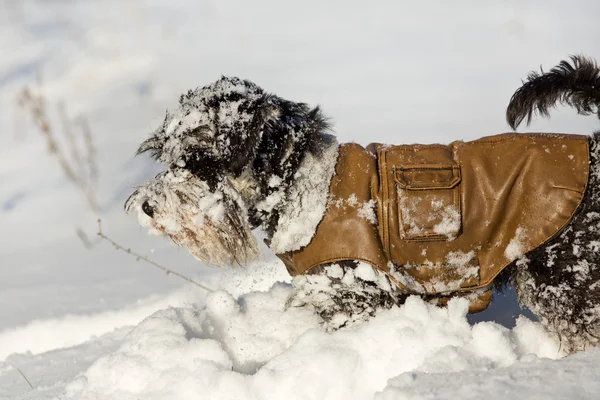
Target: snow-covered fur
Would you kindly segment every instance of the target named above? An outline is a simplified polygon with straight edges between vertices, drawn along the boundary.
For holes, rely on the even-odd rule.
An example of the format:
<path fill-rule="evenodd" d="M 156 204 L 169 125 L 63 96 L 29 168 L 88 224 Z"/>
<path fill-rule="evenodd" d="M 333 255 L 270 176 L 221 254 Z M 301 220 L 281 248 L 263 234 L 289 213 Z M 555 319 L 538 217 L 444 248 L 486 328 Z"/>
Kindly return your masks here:
<path fill-rule="evenodd" d="M 348 327 L 369 319 L 382 309 L 388 309 L 395 305 L 403 304 L 408 295 L 397 292 L 393 287 L 387 275 L 360 261 L 344 261 L 336 263 L 319 266 L 310 270 L 310 274 L 296 276 L 293 280 L 295 291 L 288 301 L 289 306 L 306 306 L 311 307 L 323 318 L 326 329 L 333 330 L 343 327 Z"/>
<path fill-rule="evenodd" d="M 184 169 L 174 168 L 160 173 L 153 179 L 144 185 L 137 188 L 125 204 L 126 211 L 136 208 L 140 224 L 148 228 L 152 234 L 166 234 L 178 245 L 187 249 L 199 260 L 212 265 L 244 265 L 258 256 L 258 244 L 250 229 L 245 207 L 240 195 L 228 181 L 219 182 L 212 190 L 206 182 Z"/>
<path fill-rule="evenodd" d="M 148 152 L 168 169 L 140 187 L 130 196 L 125 205 L 127 211 L 137 211 L 139 221 L 153 232 L 167 235 L 176 243 L 186 248 L 198 259 L 212 265 L 244 265 L 256 258 L 259 251 L 251 229 L 262 228 L 280 251 L 295 250 L 309 242 L 326 208 L 328 186 L 334 172 L 338 147 L 334 137 L 327 133 L 329 124 L 319 108 L 310 108 L 306 104 L 291 102 L 265 92 L 254 83 L 236 78 L 223 77 L 211 85 L 191 91 L 181 96 L 178 109 L 167 114 L 163 123 L 139 148 L 138 153 Z"/>
<path fill-rule="evenodd" d="M 140 147 L 139 153 L 149 152 L 167 169 L 135 191 L 126 202 L 126 210 L 137 212 L 141 224 L 169 237 L 204 262 L 215 265 L 236 264 L 244 265 L 257 256 L 257 243 L 250 231 L 258 227 L 266 233 L 267 241 L 275 252 L 282 253 L 299 249 L 309 243 L 327 207 L 329 184 L 334 173 L 338 146 L 320 109 L 289 101 L 265 92 L 253 83 L 236 78 L 223 77 L 211 85 L 191 91 L 181 97 L 179 107 L 166 115 L 164 122 Z M 512 281 L 517 288 L 520 301 L 539 315 L 546 326 L 560 337 L 567 351 L 575 351 L 596 344 L 600 333 L 600 132 L 591 137 L 591 176 L 584 200 L 572 222 L 550 242 L 524 256 L 504 271 L 495 284 Z M 368 319 L 380 309 L 403 303 L 407 295 L 391 285 L 387 277 L 358 260 L 314 267 L 307 275 L 294 278 L 295 293 L 288 301 L 289 306 L 312 307 L 330 329 L 335 329 Z M 556 101 L 574 106 L 581 113 L 597 113 L 600 102 L 600 85 L 598 67 L 591 60 L 580 57 L 572 59 L 573 65 L 564 62 L 547 73 L 531 74 L 528 81 L 515 93 L 507 110 L 507 120 L 514 127 L 537 112 L 545 116 Z"/>
<path fill-rule="evenodd" d="M 538 315 L 547 328 L 557 334 L 566 352 L 579 351 L 598 344 L 600 337 L 600 132 L 595 132 L 590 139 L 590 173 L 588 186 L 581 205 L 569 224 L 560 234 L 544 245 L 532 251 L 516 262 L 503 273 L 502 281 L 511 280 L 516 287 L 520 303 Z M 596 113 L 600 119 L 600 70 L 593 60 L 583 57 L 571 57 L 571 63 L 564 61 L 548 72 L 540 74 L 533 72 L 523 86 L 514 93 L 507 110 L 507 121 L 515 129 L 525 118 L 528 124 L 534 112 L 547 117 L 550 109 L 558 102 L 573 106 L 581 114 Z"/>

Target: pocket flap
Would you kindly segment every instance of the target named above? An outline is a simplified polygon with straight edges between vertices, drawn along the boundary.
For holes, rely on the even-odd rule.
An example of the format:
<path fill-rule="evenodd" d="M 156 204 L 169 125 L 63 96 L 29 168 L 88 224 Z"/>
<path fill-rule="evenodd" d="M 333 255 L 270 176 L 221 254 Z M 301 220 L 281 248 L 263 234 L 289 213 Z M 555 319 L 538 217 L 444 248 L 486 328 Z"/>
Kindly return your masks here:
<path fill-rule="evenodd" d="M 394 179 L 401 188 L 408 190 L 423 190 L 450 189 L 456 186 L 461 181 L 460 168 L 458 165 L 444 164 L 421 164 L 417 165 L 404 165 L 396 167 L 394 175 Z"/>

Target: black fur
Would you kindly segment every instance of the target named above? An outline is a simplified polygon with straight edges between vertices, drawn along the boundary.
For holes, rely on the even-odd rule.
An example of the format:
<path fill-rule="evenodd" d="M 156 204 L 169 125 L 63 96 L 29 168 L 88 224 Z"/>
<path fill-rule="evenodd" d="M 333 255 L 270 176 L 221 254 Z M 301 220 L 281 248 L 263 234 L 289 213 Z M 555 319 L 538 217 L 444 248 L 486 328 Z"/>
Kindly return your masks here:
<path fill-rule="evenodd" d="M 336 290 L 329 296 L 333 303 L 327 307 L 321 308 L 317 307 L 317 313 L 322 317 L 324 321 L 331 321 L 339 313 L 350 316 L 360 315 L 363 317 L 373 317 L 379 309 L 388 309 L 395 305 L 400 305 L 404 303 L 409 294 L 400 293 L 393 290 L 383 290 L 374 282 L 355 277 L 354 282 L 354 287 L 344 284 L 340 278 L 330 278 L 330 285 Z M 338 263 L 345 273 L 356 268 L 357 262 L 353 261 L 343 261 Z M 319 266 L 311 269 L 310 274 L 315 274 L 326 275 L 324 266 Z M 338 328 L 345 326 L 353 321 L 345 320 Z"/>
<path fill-rule="evenodd" d="M 532 117 L 535 113 L 548 118 L 550 109 L 559 103 L 574 107 L 579 113 L 584 114 L 596 113 L 600 116 L 598 107 L 600 96 L 600 71 L 596 62 L 589 58 L 582 56 L 571 56 L 571 64 L 565 59 L 547 73 L 532 71 L 522 85 L 513 95 L 509 103 L 506 114 L 508 124 L 515 130 L 526 118 L 526 124 L 530 123 Z"/>
<path fill-rule="evenodd" d="M 322 134 L 330 129 L 328 121 L 318 106 L 312 109 L 306 104 L 287 101 L 269 94 L 265 102 L 269 108 L 269 112 L 276 112 L 280 118 L 266 120 L 263 126 L 261 139 L 258 143 L 256 150 L 257 155 L 252 162 L 252 174 L 256 178 L 264 198 L 281 188 L 267 184 L 270 177 L 275 175 L 281 178 L 283 187 L 288 189 L 292 181 L 296 170 L 307 153 L 317 151 L 322 147 L 317 145 L 323 141 Z M 261 225 L 270 237 L 273 232 L 279 219 L 278 210 L 270 214 L 250 207 L 250 214 L 253 218 L 254 226 Z M 296 133 L 290 136 L 290 131 Z"/>
<path fill-rule="evenodd" d="M 590 177 L 582 203 L 567 227 L 546 244 L 535 249 L 506 269 L 496 282 L 500 287 L 510 281 L 516 288 L 521 304 L 532 309 L 549 328 L 558 335 L 567 352 L 582 350 L 596 343 L 600 337 L 600 131 L 590 136 Z M 583 114 L 597 113 L 599 118 L 600 92 L 600 70 L 593 60 L 580 56 L 571 58 L 572 65 L 567 61 L 563 61 L 547 73 L 530 73 L 527 81 L 514 94 L 507 109 L 507 121 L 514 129 L 526 118 L 529 123 L 534 112 L 548 118 L 550 109 L 558 102 L 570 105 Z"/>
<path fill-rule="evenodd" d="M 591 154 L 591 172 L 587 190 L 582 203 L 569 225 L 556 237 L 543 246 L 536 249 L 526 255 L 526 260 L 516 267 L 512 280 L 516 287 L 522 303 L 533 310 L 544 322 L 550 325 L 553 331 L 558 332 L 568 350 L 582 350 L 600 334 L 600 178 L 599 174 L 600 170 L 600 133 L 596 133 L 590 140 Z M 587 341 L 581 343 L 581 337 L 590 336 Z"/>
<path fill-rule="evenodd" d="M 187 115 L 199 110 L 211 115 L 205 124 L 192 127 L 176 138 L 180 150 L 173 155 L 167 149 L 172 139 L 167 131 L 174 117 L 168 112 L 162 125 L 139 148 L 137 154 L 148 152 L 155 158 L 170 167 L 183 166 L 199 178 L 208 183 L 212 190 L 228 176 L 237 178 L 245 172 L 249 173 L 255 183 L 255 189 L 259 198 L 265 198 L 274 192 L 289 187 L 295 172 L 307 153 L 319 151 L 326 131 L 330 129 L 329 120 L 318 107 L 311 108 L 307 104 L 288 101 L 272 94 L 267 93 L 252 82 L 234 77 L 223 77 L 210 85 L 190 91 L 180 97 L 179 104 L 182 114 Z M 249 219 L 253 228 L 260 226 L 268 232 L 272 233 L 278 220 L 277 209 L 267 213 L 249 206 Z M 227 124 L 220 115 L 228 113 L 232 103 L 237 103 L 236 115 L 230 115 Z M 280 185 L 269 185 L 269 179 L 274 175 L 282 179 Z M 244 92 L 228 90 L 229 86 L 244 88 Z M 251 118 L 239 118 L 238 115 L 247 115 Z"/>

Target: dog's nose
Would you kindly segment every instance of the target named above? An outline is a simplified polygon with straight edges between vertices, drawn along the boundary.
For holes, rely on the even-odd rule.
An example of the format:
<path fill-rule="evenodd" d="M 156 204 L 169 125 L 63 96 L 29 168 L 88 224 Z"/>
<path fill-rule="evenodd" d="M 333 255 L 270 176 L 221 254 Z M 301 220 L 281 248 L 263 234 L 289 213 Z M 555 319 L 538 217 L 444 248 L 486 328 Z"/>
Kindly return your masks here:
<path fill-rule="evenodd" d="M 152 218 L 153 218 L 154 214 L 154 210 L 149 204 L 146 200 L 142 205 L 142 209 L 145 214 Z"/>

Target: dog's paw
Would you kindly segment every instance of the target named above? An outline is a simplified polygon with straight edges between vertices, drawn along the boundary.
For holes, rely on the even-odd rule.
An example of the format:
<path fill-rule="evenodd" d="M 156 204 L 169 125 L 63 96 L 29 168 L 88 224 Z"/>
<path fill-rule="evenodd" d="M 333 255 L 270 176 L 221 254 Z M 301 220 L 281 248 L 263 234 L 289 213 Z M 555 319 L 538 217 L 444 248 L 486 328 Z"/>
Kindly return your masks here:
<path fill-rule="evenodd" d="M 332 264 L 320 268 L 318 274 L 304 275 L 295 277 L 292 282 L 294 290 L 287 303 L 289 307 L 309 307 L 323 319 L 323 326 L 327 331 L 331 331 L 346 327 L 354 326 L 370 319 L 381 309 L 388 309 L 397 304 L 397 300 L 387 279 L 381 279 L 378 272 L 372 269 L 372 267 L 362 263 L 352 263 L 351 267 L 347 265 Z"/>

